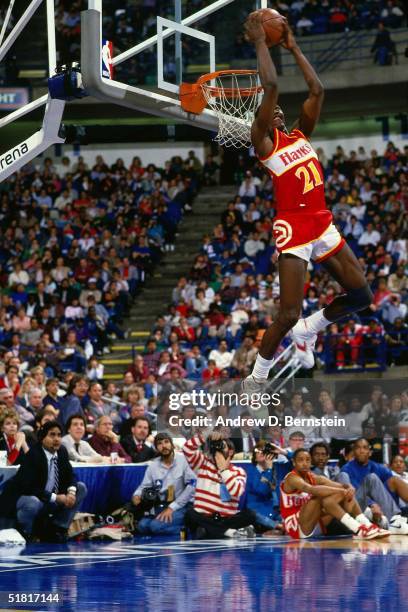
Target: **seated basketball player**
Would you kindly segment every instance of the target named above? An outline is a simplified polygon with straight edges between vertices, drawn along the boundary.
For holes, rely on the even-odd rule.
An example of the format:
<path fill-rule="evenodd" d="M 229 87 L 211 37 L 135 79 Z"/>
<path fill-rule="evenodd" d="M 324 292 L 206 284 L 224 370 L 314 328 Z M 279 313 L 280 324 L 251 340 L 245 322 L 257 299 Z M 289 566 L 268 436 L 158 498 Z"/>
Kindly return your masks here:
<path fill-rule="evenodd" d="M 326 207 L 323 169 L 309 139 L 319 118 L 324 96 L 323 86 L 313 68 L 301 51 L 292 33 L 286 24 L 283 45 L 293 56 L 308 86 L 309 94 L 300 111 L 300 115 L 293 128 L 288 130 L 282 109 L 277 105 L 278 95 L 277 73 L 267 46 L 260 14 L 255 12 L 250 14 L 245 24 L 245 37 L 255 45 L 258 63 L 260 80 L 264 90 L 263 99 L 255 115 L 251 130 L 251 139 L 257 155 L 272 179 L 277 212 L 274 220 L 273 231 L 276 247 L 279 254 L 280 309 L 272 324 L 265 332 L 252 374 L 243 381 L 243 388 L 245 392 L 259 391 L 261 386 L 265 383 L 273 363 L 273 357 L 282 340 L 291 329 L 295 343 L 297 356 L 303 368 L 312 368 L 314 364 L 313 349 L 319 332 L 331 323 L 369 306 L 372 300 L 372 294 L 359 263 L 354 254 L 332 223 L 332 214 Z M 306 269 L 310 260 L 321 263 L 345 291 L 343 295 L 338 296 L 325 308 L 300 321 Z"/>
<path fill-rule="evenodd" d="M 354 496 L 355 490 L 351 485 L 342 485 L 332 481 L 323 476 L 314 474 L 311 470 L 311 455 L 306 449 L 297 449 L 292 459 L 294 468 L 283 480 L 280 487 L 280 509 L 286 533 L 295 539 L 306 538 L 326 532 L 326 527 L 335 519 L 350 531 L 355 539 L 369 539 L 386 537 L 390 532 L 373 525 L 362 512 Z"/>

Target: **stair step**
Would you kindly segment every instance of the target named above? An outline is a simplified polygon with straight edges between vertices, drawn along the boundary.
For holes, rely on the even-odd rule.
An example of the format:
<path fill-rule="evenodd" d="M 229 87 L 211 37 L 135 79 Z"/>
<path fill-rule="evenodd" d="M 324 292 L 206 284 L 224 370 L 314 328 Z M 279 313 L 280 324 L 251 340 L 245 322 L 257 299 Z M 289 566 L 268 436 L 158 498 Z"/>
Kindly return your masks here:
<path fill-rule="evenodd" d="M 131 333 L 131 337 L 146 337 L 150 336 L 151 331 L 132 331 Z"/>
<path fill-rule="evenodd" d="M 123 374 L 117 373 L 108 373 L 104 372 L 103 379 L 104 380 L 120 380 L 123 378 Z"/>
<path fill-rule="evenodd" d="M 104 366 L 111 365 L 113 366 L 118 365 L 128 365 L 132 364 L 132 359 L 130 358 L 118 358 L 114 359 L 110 358 L 111 359 L 102 359 L 101 362 Z"/>
<path fill-rule="evenodd" d="M 147 279 L 146 285 L 138 296 L 127 320 L 127 325 L 132 328 L 130 339 L 114 342 L 112 354 L 101 360 L 105 367 L 104 380 L 118 380 L 122 378 L 126 367 L 132 363 L 132 350 L 141 351 L 145 348 L 143 344 L 149 337 L 156 318 L 164 313 L 171 298 L 171 294 L 181 275 L 187 273 L 200 249 L 203 235 L 207 233 L 211 233 L 216 224 L 220 222 L 220 215 L 225 209 L 228 201 L 232 199 L 236 192 L 236 187 L 220 187 L 218 188 L 206 188 L 201 191 L 194 205 L 193 214 L 185 215 L 179 226 L 175 250 L 166 252 L 163 259 L 153 272 L 153 276 Z M 133 341 L 139 342 L 134 346 Z"/>
<path fill-rule="evenodd" d="M 134 345 L 129 345 L 131 344 L 124 345 L 116 344 L 112 346 L 111 349 L 114 352 L 131 352 L 134 347 Z"/>

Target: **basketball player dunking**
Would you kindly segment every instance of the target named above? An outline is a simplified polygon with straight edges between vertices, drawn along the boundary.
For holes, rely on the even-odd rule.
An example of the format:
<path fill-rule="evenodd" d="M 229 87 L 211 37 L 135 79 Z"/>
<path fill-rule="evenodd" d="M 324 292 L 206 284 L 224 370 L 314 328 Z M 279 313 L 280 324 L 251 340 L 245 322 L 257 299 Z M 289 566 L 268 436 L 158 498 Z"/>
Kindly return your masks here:
<path fill-rule="evenodd" d="M 292 129 L 288 131 L 282 109 L 277 104 L 278 94 L 277 73 L 265 41 L 265 34 L 259 13 L 255 12 L 250 14 L 245 24 L 245 36 L 256 48 L 259 73 L 264 95 L 252 125 L 251 138 L 257 155 L 272 179 L 276 204 L 276 216 L 274 220 L 273 231 L 276 247 L 279 253 L 280 309 L 273 323 L 265 332 L 252 374 L 243 381 L 243 390 L 249 392 L 258 391 L 266 381 L 276 351 L 285 335 L 291 330 L 296 347 L 296 354 L 303 368 L 311 368 L 314 364 L 313 349 L 319 332 L 332 322 L 337 321 L 352 313 L 367 308 L 372 301 L 372 294 L 359 263 L 354 254 L 332 223 L 332 213 L 326 208 L 323 170 L 309 139 L 319 118 L 324 96 L 323 87 L 313 68 L 300 50 L 292 33 L 286 24 L 283 46 L 291 52 L 303 75 L 309 89 L 309 95 L 303 104 L 299 118 Z M 304 319 L 300 318 L 304 293 L 305 275 L 308 263 L 311 259 L 322 264 L 343 289 L 344 293 L 336 298 L 325 308 Z"/>
<path fill-rule="evenodd" d="M 292 459 L 294 469 L 285 477 L 280 486 L 280 509 L 286 533 L 294 539 L 300 539 L 318 535 L 325 534 L 327 526 L 335 519 L 351 532 L 354 539 L 372 539 L 386 537 L 390 532 L 373 525 L 362 512 L 354 496 L 354 487 L 337 483 L 311 472 L 311 455 L 306 449 L 297 449 Z"/>

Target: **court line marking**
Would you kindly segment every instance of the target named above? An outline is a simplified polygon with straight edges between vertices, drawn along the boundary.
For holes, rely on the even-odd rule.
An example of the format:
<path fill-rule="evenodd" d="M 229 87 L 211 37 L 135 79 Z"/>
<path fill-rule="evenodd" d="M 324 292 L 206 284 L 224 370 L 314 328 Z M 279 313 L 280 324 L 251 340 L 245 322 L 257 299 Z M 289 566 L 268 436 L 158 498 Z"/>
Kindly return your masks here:
<path fill-rule="evenodd" d="M 18 568 L 14 567 L 9 569 L 0 570 L 0 574 L 3 573 L 41 569 L 73 567 L 78 566 L 120 562 L 131 560 L 146 560 L 146 556 L 136 556 L 130 555 L 120 559 L 95 560 L 97 561 L 90 560 L 85 562 L 61 564 L 55 563 L 46 566 L 42 565 L 35 567 L 24 567 Z M 253 541 L 246 543 L 239 543 L 239 545 L 233 548 L 227 545 L 210 547 L 197 550 L 182 550 L 178 553 L 164 553 L 155 555 L 155 557 L 149 557 L 150 559 L 162 557 L 178 556 L 186 554 L 195 554 L 222 550 L 226 551 L 230 550 L 245 549 L 254 544 L 271 544 L 271 542 L 260 542 Z M 19 559 L 23 560 L 24 556 L 20 556 Z"/>

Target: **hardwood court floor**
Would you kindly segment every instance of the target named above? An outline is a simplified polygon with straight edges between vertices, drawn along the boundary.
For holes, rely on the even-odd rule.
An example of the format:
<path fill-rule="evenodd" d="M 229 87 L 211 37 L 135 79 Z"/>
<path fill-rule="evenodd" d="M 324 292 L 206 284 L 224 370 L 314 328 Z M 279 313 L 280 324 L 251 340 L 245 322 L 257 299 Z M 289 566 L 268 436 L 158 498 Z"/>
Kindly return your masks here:
<path fill-rule="evenodd" d="M 219 612 L 287 611 L 318 612 L 337 610 L 344 612 L 400 611 L 408 608 L 408 536 L 393 536 L 385 540 L 358 542 L 345 538 L 327 540 L 319 539 L 297 542 L 284 538 L 258 538 L 254 540 L 222 541 L 181 541 L 166 539 L 136 538 L 127 543 L 73 543 L 66 545 L 29 545 L 23 549 L 0 547 L 0 609 L 90 611 L 105 612 L 142 610 L 158 612 Z M 6 592 L 47 592 L 60 593 L 63 603 L 47 605 L 6 604 Z"/>

